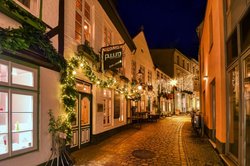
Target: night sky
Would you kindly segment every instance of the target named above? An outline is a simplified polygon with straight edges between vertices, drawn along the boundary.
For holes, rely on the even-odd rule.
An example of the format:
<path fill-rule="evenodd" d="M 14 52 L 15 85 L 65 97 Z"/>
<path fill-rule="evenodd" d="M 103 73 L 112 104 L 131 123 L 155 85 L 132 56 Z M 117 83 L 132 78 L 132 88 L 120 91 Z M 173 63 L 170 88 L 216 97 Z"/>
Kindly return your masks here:
<path fill-rule="evenodd" d="M 139 33 L 142 26 L 143 26 L 145 35 L 149 46 L 149 48 L 176 48 L 189 57 L 194 57 L 192 58 L 198 59 L 198 54 L 199 40 L 197 36 L 196 29 L 201 22 L 203 20 L 206 6 L 206 0 L 113 0 L 117 8 L 118 12 L 129 32 L 132 38 Z"/>

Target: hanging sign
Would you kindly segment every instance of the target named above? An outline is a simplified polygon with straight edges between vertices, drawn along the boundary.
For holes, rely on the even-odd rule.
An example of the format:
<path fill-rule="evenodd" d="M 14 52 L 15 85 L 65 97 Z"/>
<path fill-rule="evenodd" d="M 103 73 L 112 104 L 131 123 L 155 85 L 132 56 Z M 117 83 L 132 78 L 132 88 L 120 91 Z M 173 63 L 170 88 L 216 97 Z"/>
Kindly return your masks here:
<path fill-rule="evenodd" d="M 109 51 L 105 51 L 103 52 L 103 56 L 104 70 L 112 69 L 117 68 L 121 68 L 122 66 L 122 49 L 120 48 L 121 49 L 116 49 Z"/>
<path fill-rule="evenodd" d="M 102 58 L 102 71 L 113 69 L 120 68 L 122 67 L 122 63 L 123 51 L 122 47 L 125 43 L 123 44 L 113 45 L 101 48 Z"/>

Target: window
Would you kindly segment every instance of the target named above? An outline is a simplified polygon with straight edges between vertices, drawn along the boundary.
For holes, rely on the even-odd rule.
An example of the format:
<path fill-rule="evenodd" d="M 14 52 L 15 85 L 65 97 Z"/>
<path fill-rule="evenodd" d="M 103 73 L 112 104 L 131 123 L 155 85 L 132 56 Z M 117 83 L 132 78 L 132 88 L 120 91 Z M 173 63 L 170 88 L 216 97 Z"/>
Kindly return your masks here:
<path fill-rule="evenodd" d="M 177 56 L 177 63 L 179 66 L 179 56 Z"/>
<path fill-rule="evenodd" d="M 212 15 L 212 11 L 211 9 L 209 16 L 209 42 L 210 46 L 209 44 L 210 51 L 212 49 L 213 41 L 213 20 Z"/>
<path fill-rule="evenodd" d="M 39 6 L 38 4 L 41 2 L 38 0 L 14 0 L 17 4 L 27 11 L 34 15 L 35 17 L 36 15 L 38 18 L 39 15 L 38 5 Z"/>
<path fill-rule="evenodd" d="M 82 0 L 76 0 L 76 5 L 75 20 L 75 40 L 80 43 L 82 42 Z"/>
<path fill-rule="evenodd" d="M 85 20 L 84 25 L 84 36 L 85 42 L 91 43 L 90 42 L 90 34 L 91 34 L 90 30 L 90 26 Z"/>
<path fill-rule="evenodd" d="M 136 61 L 132 60 L 131 63 L 131 70 L 132 74 L 131 72 L 132 76 L 132 79 L 135 80 L 136 80 Z"/>
<path fill-rule="evenodd" d="M 21 65 L 8 61 L 0 60 L 0 159 L 27 152 L 33 150 L 37 148 L 37 126 L 36 122 L 37 118 L 37 106 L 38 96 L 37 77 L 38 73 L 37 69 Z"/>
<path fill-rule="evenodd" d="M 91 12 L 90 5 L 85 1 L 84 8 L 84 12 L 85 18 L 87 18 L 90 22 Z"/>
<path fill-rule="evenodd" d="M 111 90 L 107 89 L 102 89 L 103 105 L 103 123 L 104 125 L 108 125 L 111 124 L 111 119 L 112 107 L 111 103 L 112 105 L 111 94 Z"/>
<path fill-rule="evenodd" d="M 238 151 L 239 141 L 238 143 L 239 137 L 239 114 L 240 108 L 239 104 L 240 99 L 239 82 L 239 68 L 237 65 L 236 67 L 232 69 L 229 73 L 229 112 L 230 116 L 229 123 L 229 152 L 237 158 L 238 158 Z"/>
<path fill-rule="evenodd" d="M 160 73 L 161 72 L 157 71 L 157 78 L 159 81 L 160 77 Z"/>
<path fill-rule="evenodd" d="M 231 36 L 229 38 L 227 42 L 227 65 L 231 64 L 238 56 L 238 52 L 237 39 L 237 30 L 235 29 Z"/>
<path fill-rule="evenodd" d="M 30 8 L 30 0 L 18 0 L 18 1 L 28 8 Z"/>
<path fill-rule="evenodd" d="M 249 10 L 242 20 L 241 23 L 241 48 L 242 50 L 240 51 L 245 51 L 250 45 L 250 8 Z"/>
<path fill-rule="evenodd" d="M 225 3 L 226 11 L 227 13 L 230 9 L 231 1 L 232 0 L 227 0 L 225 1 L 226 5 Z"/>
<path fill-rule="evenodd" d="M 91 41 L 91 23 L 90 25 L 91 21 L 91 8 L 89 4 L 85 1 L 84 6 L 84 17 L 85 19 L 83 27 L 84 34 L 84 38 L 85 42 L 90 43 Z"/>
<path fill-rule="evenodd" d="M 250 56 L 248 56 L 244 61 L 244 103 L 245 115 L 244 114 L 246 121 L 245 125 L 246 136 L 245 141 L 246 139 L 246 156 L 249 156 L 250 156 L 250 123 Z M 248 157 L 247 157 L 246 161 L 246 165 L 250 165 L 250 158 Z"/>
<path fill-rule="evenodd" d="M 141 65 L 140 68 L 141 74 L 142 72 L 142 81 L 141 79 L 142 83 L 145 83 L 145 67 Z"/>
<path fill-rule="evenodd" d="M 185 60 L 182 61 L 183 68 L 185 68 Z"/>
<path fill-rule="evenodd" d="M 152 83 L 152 72 L 150 71 L 148 71 L 148 83 Z"/>
<path fill-rule="evenodd" d="M 189 63 L 187 63 L 187 70 L 189 71 L 190 70 L 189 67 Z"/>
<path fill-rule="evenodd" d="M 111 45 L 112 43 L 112 33 L 110 29 L 108 29 L 105 25 L 104 30 L 104 45 L 107 46 Z"/>
<path fill-rule="evenodd" d="M 91 19 L 90 17 L 91 9 L 88 3 L 86 1 L 84 4 L 84 14 L 83 16 L 82 6 L 83 8 L 82 0 L 76 0 L 76 4 L 75 21 L 75 40 L 80 43 L 82 42 L 82 37 L 83 37 L 86 43 L 90 44 L 91 40 Z M 83 20 L 84 18 L 84 22 Z"/>

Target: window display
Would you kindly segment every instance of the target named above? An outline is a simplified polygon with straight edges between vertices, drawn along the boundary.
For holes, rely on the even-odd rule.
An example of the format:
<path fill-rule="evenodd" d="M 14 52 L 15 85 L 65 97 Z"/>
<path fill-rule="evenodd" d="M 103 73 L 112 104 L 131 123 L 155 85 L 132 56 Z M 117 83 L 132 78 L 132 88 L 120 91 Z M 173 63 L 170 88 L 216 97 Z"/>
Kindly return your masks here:
<path fill-rule="evenodd" d="M 246 165 L 250 165 L 250 133 L 250 58 L 249 56 L 245 59 L 244 82 L 244 101 L 245 107 L 244 105 L 245 110 L 246 126 L 245 125 L 246 129 L 246 154 L 247 158 L 246 161 Z"/>
<path fill-rule="evenodd" d="M 234 156 L 237 158 L 238 156 L 239 137 L 239 100 L 240 96 L 239 85 L 239 66 L 237 66 L 229 72 L 230 84 L 229 83 L 230 93 L 229 99 L 230 103 L 230 119 L 229 124 L 230 122 L 229 137 L 229 143 L 230 141 L 229 148 L 229 152 Z"/>
<path fill-rule="evenodd" d="M 36 83 L 37 83 L 37 69 L 31 68 L 10 62 L 6 61 L 0 60 L 0 159 L 8 157 L 26 152 L 30 150 L 34 150 L 37 146 L 36 141 L 37 134 L 35 121 L 37 117 L 37 97 L 38 91 Z M 11 71 L 11 74 L 8 74 L 8 71 Z M 2 82 L 6 82 L 5 84 L 1 84 Z M 7 80 L 11 80 L 10 82 Z"/>

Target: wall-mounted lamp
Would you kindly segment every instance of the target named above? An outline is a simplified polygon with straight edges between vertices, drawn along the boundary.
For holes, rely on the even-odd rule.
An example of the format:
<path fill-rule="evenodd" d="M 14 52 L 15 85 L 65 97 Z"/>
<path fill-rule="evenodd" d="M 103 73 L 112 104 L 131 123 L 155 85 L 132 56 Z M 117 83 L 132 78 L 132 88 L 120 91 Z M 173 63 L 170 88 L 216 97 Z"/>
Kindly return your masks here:
<path fill-rule="evenodd" d="M 208 80 L 208 76 L 203 76 L 203 80 Z"/>

